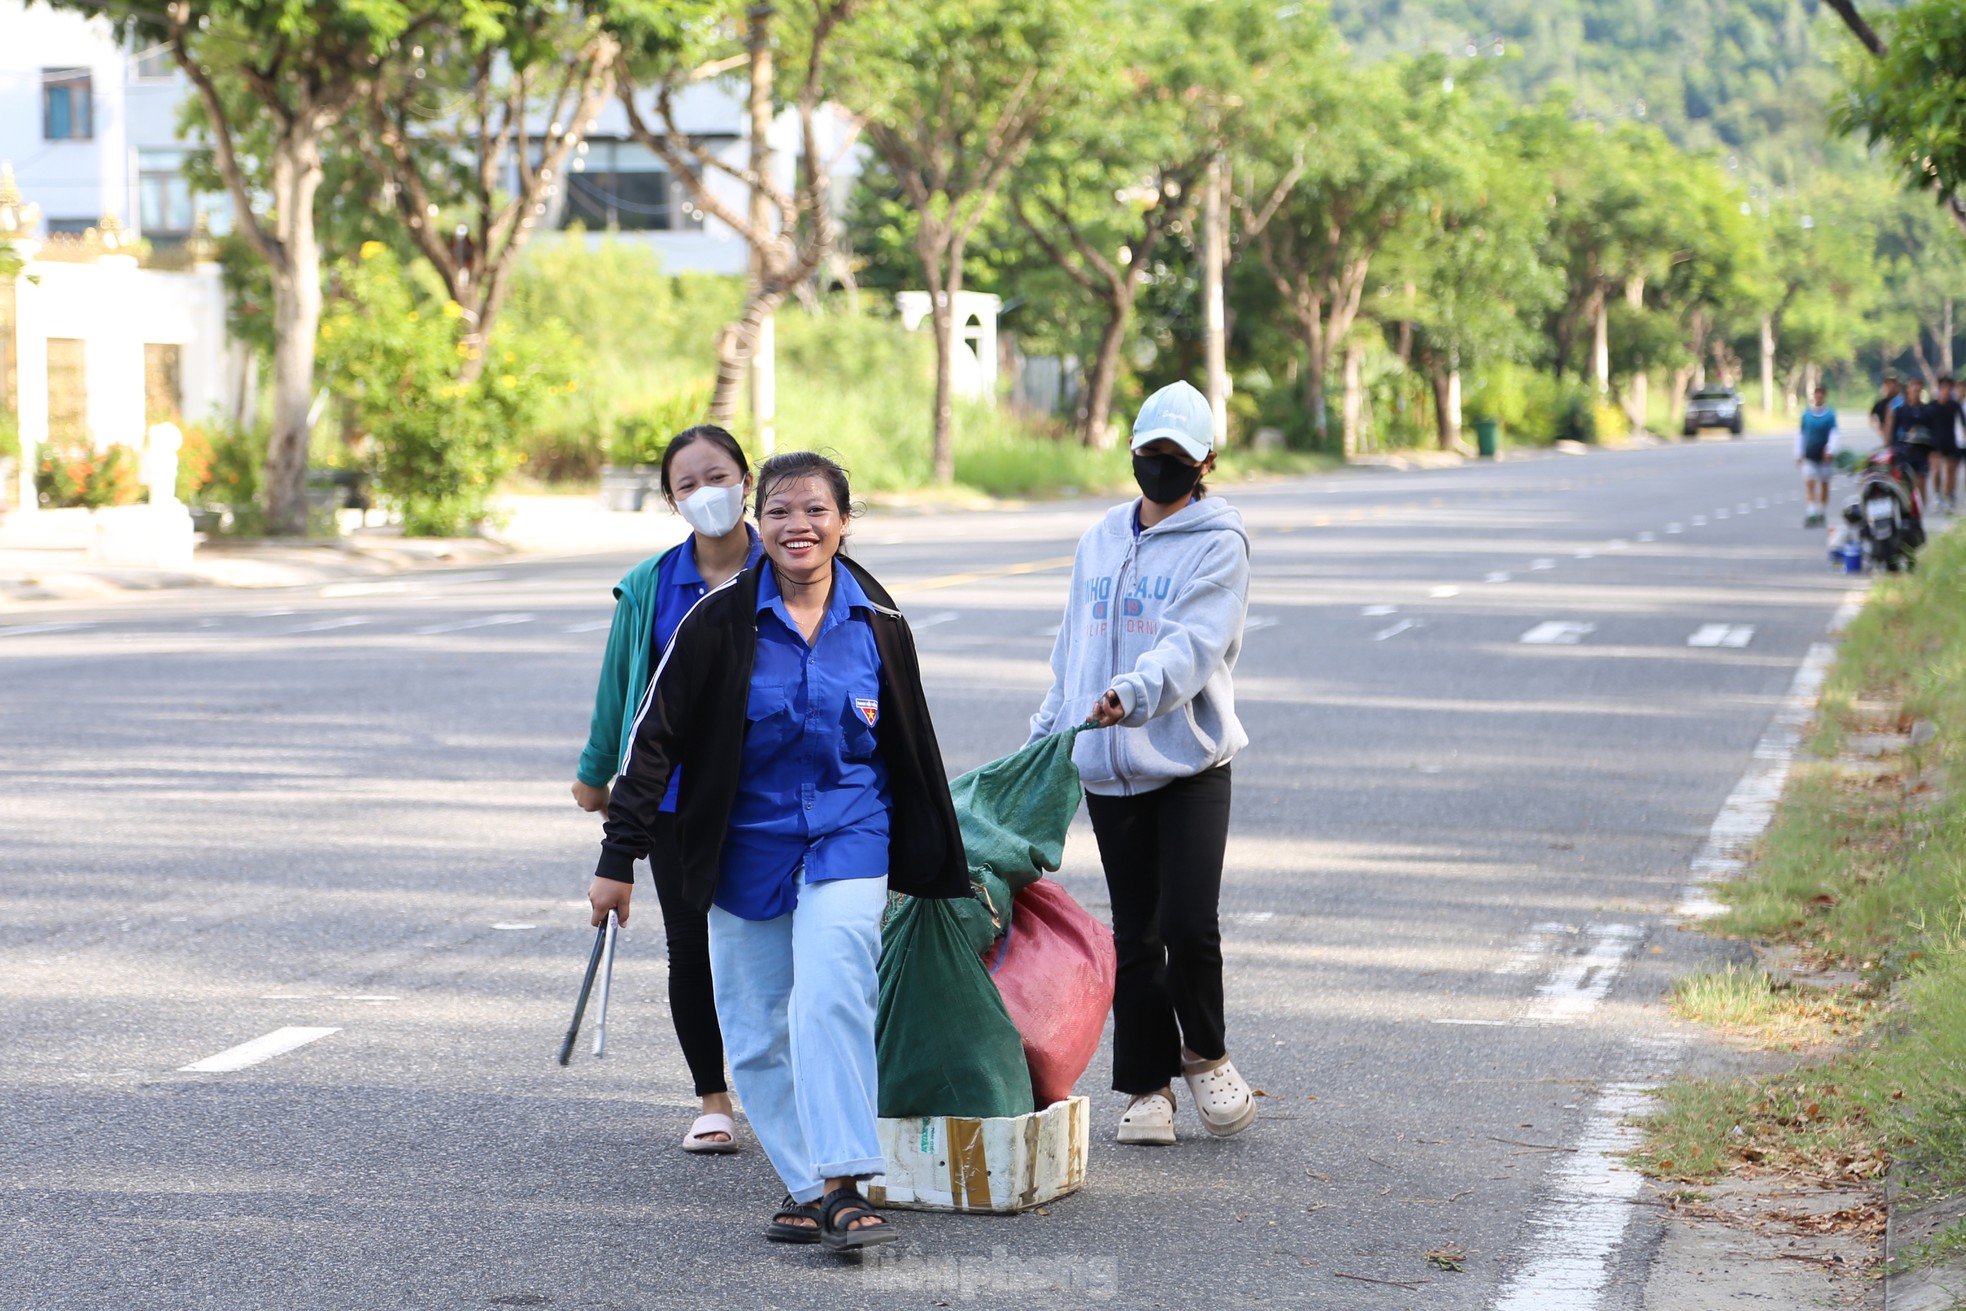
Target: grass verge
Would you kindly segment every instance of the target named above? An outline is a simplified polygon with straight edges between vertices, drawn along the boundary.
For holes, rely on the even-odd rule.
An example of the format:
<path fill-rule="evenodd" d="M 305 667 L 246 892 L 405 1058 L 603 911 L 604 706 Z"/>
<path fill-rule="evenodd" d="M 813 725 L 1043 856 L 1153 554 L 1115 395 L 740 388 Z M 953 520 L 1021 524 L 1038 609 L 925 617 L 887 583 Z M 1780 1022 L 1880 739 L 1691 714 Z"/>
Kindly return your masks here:
<path fill-rule="evenodd" d="M 1777 986 L 1758 970 L 1731 970 L 1679 983 L 1672 1003 L 1678 1013 L 1755 1041 L 1805 1052 L 1802 1063 L 1778 1075 L 1730 1080 L 1680 1080 L 1663 1090 L 1634 1160 L 1656 1177 L 1702 1184 L 1726 1174 L 1777 1170 L 1824 1179 L 1869 1181 L 1896 1164 L 1910 1194 L 1929 1197 L 1966 1190 L 1966 604 L 1966 534 L 1948 533 L 1928 546 L 1917 574 L 1880 579 L 1827 681 L 1810 761 L 1800 762 L 1747 878 L 1718 891 L 1727 911 L 1708 926 L 1714 932 L 1794 949 L 1808 962 L 1854 972 L 1859 982 L 1824 993 Z M 1964 1231 L 1922 1249 L 1933 1260 L 1966 1246 Z"/>

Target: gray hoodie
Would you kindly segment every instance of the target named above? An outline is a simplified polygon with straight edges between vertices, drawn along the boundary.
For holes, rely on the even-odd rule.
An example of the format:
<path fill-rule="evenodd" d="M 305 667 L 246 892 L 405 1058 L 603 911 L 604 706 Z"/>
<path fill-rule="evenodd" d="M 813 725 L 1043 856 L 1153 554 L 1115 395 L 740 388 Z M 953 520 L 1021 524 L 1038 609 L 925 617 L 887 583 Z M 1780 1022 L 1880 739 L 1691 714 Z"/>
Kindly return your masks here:
<path fill-rule="evenodd" d="M 1242 643 L 1250 565 L 1248 538 L 1237 510 L 1217 500 L 1203 499 L 1135 535 L 1135 501 L 1115 507 L 1079 540 L 1068 601 L 1051 658 L 1054 683 L 1031 723 L 1031 741 L 1078 722 L 1109 688 L 1128 712 L 1118 728 L 1080 734 L 1073 754 L 1086 790 L 1102 796 L 1144 793 L 1228 761 L 1249 740 L 1235 714 L 1232 675 Z"/>

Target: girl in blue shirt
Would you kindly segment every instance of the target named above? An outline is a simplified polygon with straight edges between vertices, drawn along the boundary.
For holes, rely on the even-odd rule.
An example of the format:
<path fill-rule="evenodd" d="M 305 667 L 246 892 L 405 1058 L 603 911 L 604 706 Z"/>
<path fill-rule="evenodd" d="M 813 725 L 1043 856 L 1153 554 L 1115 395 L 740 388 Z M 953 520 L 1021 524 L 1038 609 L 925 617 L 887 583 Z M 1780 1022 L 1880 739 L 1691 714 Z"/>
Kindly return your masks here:
<path fill-rule="evenodd" d="M 712 978 L 733 1078 L 753 1129 L 788 1190 L 766 1236 L 847 1251 L 891 1240 L 893 1233 L 858 1193 L 857 1181 L 885 1171 L 878 1135 L 875 1032 L 881 923 L 890 889 L 921 897 L 967 896 L 966 862 L 909 627 L 877 580 L 839 554 L 851 512 L 846 474 L 829 459 L 801 451 L 773 457 L 759 468 L 756 506 L 765 559 L 704 599 L 682 622 L 639 710 L 589 894 L 595 920 L 629 909 L 633 863 L 649 845 L 649 820 L 676 769 L 683 773 L 676 820 L 685 895 L 708 910 Z"/>
<path fill-rule="evenodd" d="M 576 803 L 589 812 L 606 812 L 612 782 L 628 749 L 633 707 L 643 700 L 659 656 L 666 651 L 682 618 L 702 597 L 759 559 L 759 537 L 744 521 L 744 504 L 753 484 L 745 454 L 730 432 L 705 424 L 678 433 L 664 451 L 659 478 L 664 498 L 695 530 L 683 543 L 632 568 L 614 589 L 617 607 L 598 683 L 589 739 L 580 759 L 572 791 Z M 668 993 L 674 1026 L 702 1108 L 683 1140 L 683 1150 L 697 1154 L 737 1151 L 723 1047 L 714 1002 L 706 918 L 680 894 L 674 818 L 680 775 L 670 785 L 652 831 L 649 863 L 662 911 L 668 958 Z"/>

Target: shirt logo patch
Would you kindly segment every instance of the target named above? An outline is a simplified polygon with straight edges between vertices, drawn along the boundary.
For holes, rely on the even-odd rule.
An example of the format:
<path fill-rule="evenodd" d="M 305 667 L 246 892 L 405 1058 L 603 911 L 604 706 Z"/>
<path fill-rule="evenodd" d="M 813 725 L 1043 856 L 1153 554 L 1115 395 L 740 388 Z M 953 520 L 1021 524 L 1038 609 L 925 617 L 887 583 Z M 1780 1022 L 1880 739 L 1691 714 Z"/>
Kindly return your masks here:
<path fill-rule="evenodd" d="M 1143 604 L 1138 598 L 1126 598 L 1123 607 L 1124 614 L 1129 617 L 1138 616 L 1143 613 Z"/>
<path fill-rule="evenodd" d="M 869 698 L 856 698 L 854 703 L 857 710 L 870 727 L 876 726 L 879 715 L 879 708 L 877 699 Z"/>
<path fill-rule="evenodd" d="M 1097 619 L 1106 619 L 1108 602 L 1105 600 L 1100 600 L 1095 602 L 1093 609 L 1093 616 Z"/>

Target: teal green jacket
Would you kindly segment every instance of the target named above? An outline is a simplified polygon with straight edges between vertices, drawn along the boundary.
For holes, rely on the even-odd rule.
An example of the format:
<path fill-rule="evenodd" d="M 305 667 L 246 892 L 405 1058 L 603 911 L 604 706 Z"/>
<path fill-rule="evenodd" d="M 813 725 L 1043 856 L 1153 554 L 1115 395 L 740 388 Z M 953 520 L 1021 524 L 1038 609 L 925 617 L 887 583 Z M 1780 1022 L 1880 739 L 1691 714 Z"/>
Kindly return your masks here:
<path fill-rule="evenodd" d="M 651 678 L 652 636 L 661 563 L 681 545 L 635 565 L 614 588 L 616 607 L 598 679 L 588 741 L 581 754 L 576 773 L 579 782 L 595 787 L 606 785 L 616 776 L 630 740 L 633 724 L 631 700 L 638 703 Z"/>

